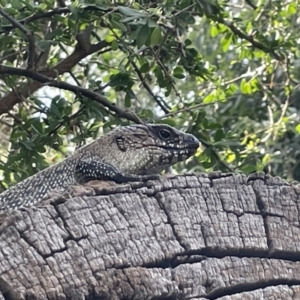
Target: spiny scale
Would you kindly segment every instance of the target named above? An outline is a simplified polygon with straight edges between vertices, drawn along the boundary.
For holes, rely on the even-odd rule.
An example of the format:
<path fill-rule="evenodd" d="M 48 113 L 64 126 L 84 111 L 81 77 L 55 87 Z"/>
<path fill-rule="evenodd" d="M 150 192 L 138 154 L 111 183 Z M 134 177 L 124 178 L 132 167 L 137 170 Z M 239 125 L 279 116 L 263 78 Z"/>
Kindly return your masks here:
<path fill-rule="evenodd" d="M 200 142 L 193 135 L 185 133 L 167 125 L 160 125 L 146 124 L 144 125 L 135 125 L 119 127 L 89 144 L 79 149 L 72 155 L 61 162 L 38 173 L 26 179 L 4 192 L 0 194 L 0 210 L 12 210 L 24 207 L 29 207 L 42 200 L 48 192 L 54 189 L 63 189 L 72 184 L 86 182 L 92 180 L 110 180 L 120 183 L 131 181 L 144 181 L 159 178 L 158 174 L 163 170 L 177 162 L 185 160 L 196 152 Z"/>

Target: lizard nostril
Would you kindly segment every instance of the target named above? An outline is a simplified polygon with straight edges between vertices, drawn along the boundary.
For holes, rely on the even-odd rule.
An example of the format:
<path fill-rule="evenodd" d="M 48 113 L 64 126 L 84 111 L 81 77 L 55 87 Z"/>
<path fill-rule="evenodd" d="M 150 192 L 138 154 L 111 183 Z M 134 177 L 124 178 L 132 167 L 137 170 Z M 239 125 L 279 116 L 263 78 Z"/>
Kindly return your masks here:
<path fill-rule="evenodd" d="M 193 135 L 189 134 L 186 139 L 186 142 L 189 142 L 193 144 L 199 144 L 199 140 Z"/>

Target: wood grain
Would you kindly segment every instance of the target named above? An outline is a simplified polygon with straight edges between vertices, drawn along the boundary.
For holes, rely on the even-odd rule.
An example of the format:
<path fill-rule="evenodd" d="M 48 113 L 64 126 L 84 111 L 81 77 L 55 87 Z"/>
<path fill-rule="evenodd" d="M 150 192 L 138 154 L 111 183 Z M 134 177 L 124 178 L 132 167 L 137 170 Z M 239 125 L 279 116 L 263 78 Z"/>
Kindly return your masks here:
<path fill-rule="evenodd" d="M 242 175 L 214 173 L 208 174 L 177 176 L 157 181 L 108 186 L 94 181 L 92 185 L 70 187 L 66 192 L 48 199 L 41 206 L 14 212 L 5 217 L 0 229 L 0 299 L 223 299 L 300 299 L 300 235 L 299 216 L 300 188 L 296 185 L 291 185 L 279 178 L 273 178 L 260 173 L 247 178 Z"/>

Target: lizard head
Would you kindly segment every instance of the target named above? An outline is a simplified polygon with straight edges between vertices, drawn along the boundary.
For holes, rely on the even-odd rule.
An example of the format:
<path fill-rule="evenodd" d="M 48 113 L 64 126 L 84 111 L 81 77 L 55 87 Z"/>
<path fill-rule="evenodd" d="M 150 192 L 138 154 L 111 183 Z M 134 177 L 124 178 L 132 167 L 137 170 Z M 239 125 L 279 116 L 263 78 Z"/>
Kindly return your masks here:
<path fill-rule="evenodd" d="M 178 162 L 183 161 L 195 154 L 199 146 L 199 141 L 191 134 L 185 133 L 170 126 L 162 124 L 148 124 L 140 125 L 136 125 L 126 126 L 117 128 L 114 132 L 114 137 L 115 147 L 119 150 L 118 154 L 122 160 L 118 162 L 119 169 L 125 173 L 142 175 L 151 174 L 157 174 L 168 167 Z"/>

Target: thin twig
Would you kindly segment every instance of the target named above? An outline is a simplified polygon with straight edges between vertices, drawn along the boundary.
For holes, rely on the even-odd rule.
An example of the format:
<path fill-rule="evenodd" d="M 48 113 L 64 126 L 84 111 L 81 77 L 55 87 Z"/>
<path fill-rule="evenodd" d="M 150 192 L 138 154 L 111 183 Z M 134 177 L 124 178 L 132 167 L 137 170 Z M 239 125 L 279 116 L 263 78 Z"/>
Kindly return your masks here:
<path fill-rule="evenodd" d="M 136 55 L 137 56 L 136 52 L 135 54 L 125 43 L 124 47 L 125 46 L 127 51 L 130 52 L 129 60 L 134 69 L 138 76 L 141 82 L 141 83 L 147 91 L 152 97 L 159 107 L 163 110 L 165 114 L 169 112 L 168 108 L 166 107 L 164 107 L 168 105 L 165 102 L 163 105 L 162 101 L 159 100 L 159 97 L 154 94 L 149 86 L 145 81 L 142 74 L 139 69 L 137 65 L 135 63 L 132 58 L 132 56 Z M 113 29 L 114 28 L 110 28 L 114 35 L 115 35 L 116 39 L 118 39 L 118 36 Z M 145 47 L 144 51 L 146 49 Z M 104 89 L 104 87 L 101 88 Z"/>
<path fill-rule="evenodd" d="M 215 21 L 225 25 L 235 34 L 242 39 L 243 39 L 251 43 L 253 47 L 254 47 L 261 50 L 274 56 L 277 60 L 281 61 L 285 58 L 276 53 L 273 49 L 268 47 L 254 39 L 253 36 L 250 36 L 246 34 L 236 27 L 235 26 L 233 23 L 234 22 L 226 21 L 222 18 L 218 16 L 213 15 L 209 15 L 208 17 Z"/>
<path fill-rule="evenodd" d="M 255 10 L 257 9 L 257 5 L 256 7 L 250 0 L 245 0 L 246 3 Z"/>
<path fill-rule="evenodd" d="M 156 61 L 163 71 L 170 84 L 171 84 L 174 91 L 175 91 L 175 95 L 182 101 L 180 94 L 175 86 L 175 82 L 174 81 L 165 67 L 165 66 L 162 62 L 158 56 L 157 58 L 156 52 L 152 49 L 154 48 L 150 48 L 153 55 Z"/>
<path fill-rule="evenodd" d="M 29 30 L 24 26 L 6 13 L 1 7 L 0 10 L 0 14 L 12 23 L 16 28 L 20 29 L 23 34 L 26 35 L 26 36 L 28 40 L 28 58 L 27 65 L 28 69 L 32 69 L 34 67 L 35 49 L 35 41 L 33 32 Z"/>
<path fill-rule="evenodd" d="M 220 99 L 221 100 L 216 99 L 215 101 L 208 103 L 198 103 L 198 104 L 187 107 L 173 111 L 165 115 L 158 117 L 156 120 L 164 119 L 170 117 L 174 116 L 180 113 L 185 112 L 191 111 L 195 111 L 196 108 L 203 107 L 212 106 L 219 103 L 224 102 L 224 100 Z M 231 100 L 235 100 L 238 95 L 239 97 L 239 94 L 235 94 L 235 95 L 227 97 L 226 100 L 227 101 Z"/>
<path fill-rule="evenodd" d="M 148 84 L 145 81 L 142 74 L 137 66 L 133 60 L 134 59 L 130 59 L 130 61 L 137 74 L 140 79 L 142 84 L 147 91 L 152 97 L 159 107 L 163 110 L 165 114 L 169 113 L 169 111 L 161 102 L 158 98 L 152 91 Z"/>

